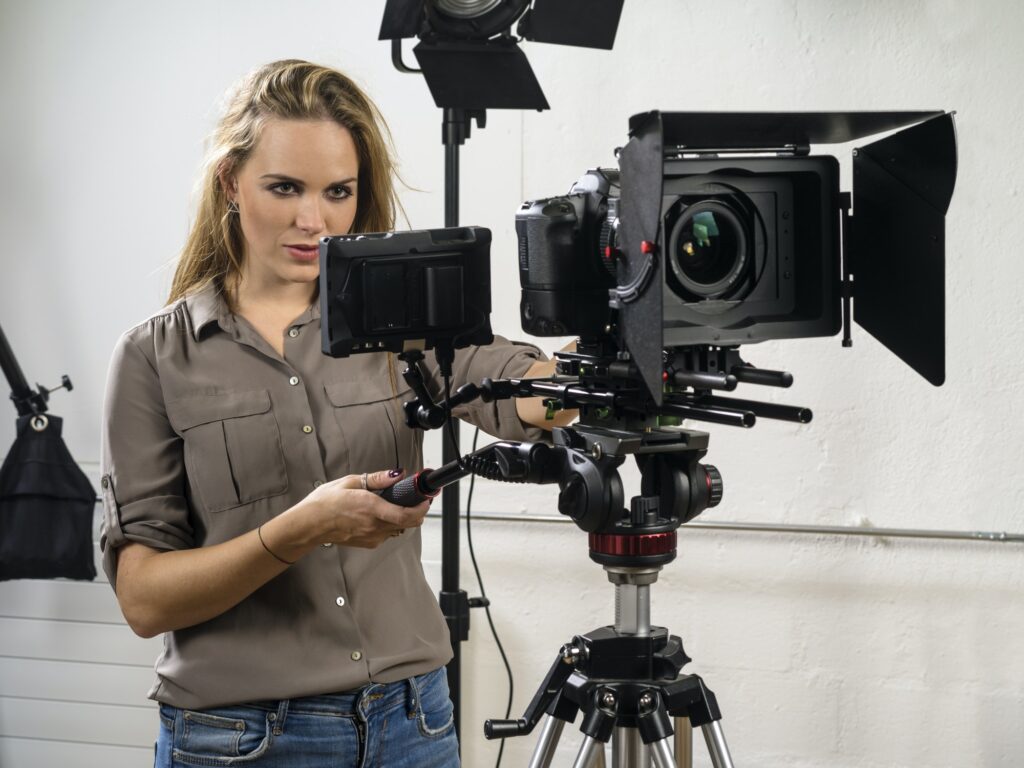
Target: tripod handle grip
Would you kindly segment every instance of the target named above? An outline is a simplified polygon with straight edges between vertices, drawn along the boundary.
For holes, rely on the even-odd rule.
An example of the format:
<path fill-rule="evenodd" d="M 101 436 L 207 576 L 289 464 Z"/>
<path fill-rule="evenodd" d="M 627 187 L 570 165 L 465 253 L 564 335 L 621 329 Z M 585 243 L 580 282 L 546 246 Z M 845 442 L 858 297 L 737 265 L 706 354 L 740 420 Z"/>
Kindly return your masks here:
<path fill-rule="evenodd" d="M 532 729 L 531 723 L 524 719 L 516 720 L 486 720 L 484 726 L 484 734 L 487 739 L 495 739 L 506 738 L 529 734 Z"/>

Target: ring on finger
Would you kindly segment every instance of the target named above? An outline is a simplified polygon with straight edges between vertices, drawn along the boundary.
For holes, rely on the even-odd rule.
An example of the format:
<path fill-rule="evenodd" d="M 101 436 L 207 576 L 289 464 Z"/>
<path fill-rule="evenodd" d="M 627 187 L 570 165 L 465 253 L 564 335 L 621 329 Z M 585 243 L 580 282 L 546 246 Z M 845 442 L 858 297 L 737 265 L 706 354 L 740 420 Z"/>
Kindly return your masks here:
<path fill-rule="evenodd" d="M 368 490 L 368 473 L 362 473 L 360 477 L 361 487 L 362 490 Z"/>

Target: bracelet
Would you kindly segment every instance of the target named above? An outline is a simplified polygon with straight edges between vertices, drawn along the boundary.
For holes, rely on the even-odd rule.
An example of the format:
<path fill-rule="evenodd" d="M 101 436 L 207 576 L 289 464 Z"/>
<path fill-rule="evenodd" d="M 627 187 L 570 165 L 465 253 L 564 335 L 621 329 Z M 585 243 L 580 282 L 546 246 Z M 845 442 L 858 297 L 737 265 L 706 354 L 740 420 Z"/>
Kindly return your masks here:
<path fill-rule="evenodd" d="M 263 539 L 261 531 L 262 525 L 257 528 L 257 532 L 259 540 L 266 552 L 280 562 L 289 566 L 295 564 L 295 561 L 287 561 L 276 554 L 271 550 Z"/>

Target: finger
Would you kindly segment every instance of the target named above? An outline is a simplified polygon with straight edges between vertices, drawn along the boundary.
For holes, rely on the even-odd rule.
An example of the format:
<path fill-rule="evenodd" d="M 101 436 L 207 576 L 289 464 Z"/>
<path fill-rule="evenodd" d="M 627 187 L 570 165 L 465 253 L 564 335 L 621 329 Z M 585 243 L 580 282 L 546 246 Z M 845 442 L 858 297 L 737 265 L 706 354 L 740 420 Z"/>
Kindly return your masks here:
<path fill-rule="evenodd" d="M 430 503 L 424 502 L 414 507 L 404 507 L 388 504 L 383 504 L 377 513 L 380 519 L 397 529 L 421 526 Z"/>
<path fill-rule="evenodd" d="M 358 474 L 353 475 L 347 475 L 333 482 L 339 486 L 346 489 L 362 489 L 362 475 Z"/>
<path fill-rule="evenodd" d="M 403 479 L 405 476 L 405 470 L 401 468 L 387 470 L 383 470 L 376 472 L 367 474 L 367 490 L 380 490 L 391 486 Z"/>

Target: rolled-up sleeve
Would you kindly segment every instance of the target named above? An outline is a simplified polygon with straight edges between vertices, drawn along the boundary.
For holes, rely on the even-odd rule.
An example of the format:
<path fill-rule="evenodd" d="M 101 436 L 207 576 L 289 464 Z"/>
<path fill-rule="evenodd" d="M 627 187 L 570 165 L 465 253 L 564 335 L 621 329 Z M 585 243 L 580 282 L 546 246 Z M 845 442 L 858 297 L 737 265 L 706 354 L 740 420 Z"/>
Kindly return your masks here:
<path fill-rule="evenodd" d="M 122 336 L 115 348 L 108 376 L 102 428 L 101 481 L 104 510 L 100 539 L 104 570 L 112 585 L 116 586 L 117 549 L 130 540 L 161 550 L 185 549 L 195 545 L 185 494 L 185 475 L 182 439 L 173 429 L 167 417 L 162 390 L 154 359 L 146 354 L 147 341 L 152 356 L 152 335 L 144 324 Z"/>
<path fill-rule="evenodd" d="M 451 389 L 453 393 L 461 386 L 467 383 L 479 384 L 482 379 L 514 378 L 522 376 L 535 362 L 548 359 L 539 349 L 530 344 L 508 340 L 496 335 L 491 345 L 464 348 L 456 351 L 453 366 Z M 537 441 L 544 440 L 548 437 L 544 430 L 525 424 L 519 419 L 514 399 L 499 400 L 487 403 L 478 398 L 470 403 L 456 408 L 454 412 L 457 417 L 479 427 L 489 434 L 508 440 Z M 434 390 L 439 400 L 443 398 L 443 384 L 435 362 L 432 369 Z"/>

